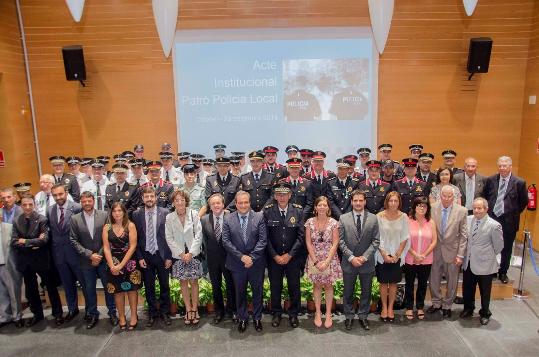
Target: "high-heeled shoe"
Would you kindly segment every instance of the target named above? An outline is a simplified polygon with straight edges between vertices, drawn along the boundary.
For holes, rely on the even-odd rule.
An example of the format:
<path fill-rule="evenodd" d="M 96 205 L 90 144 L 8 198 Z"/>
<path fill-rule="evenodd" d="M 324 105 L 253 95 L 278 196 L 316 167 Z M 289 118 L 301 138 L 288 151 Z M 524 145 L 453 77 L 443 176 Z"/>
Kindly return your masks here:
<path fill-rule="evenodd" d="M 190 311 L 194 314 L 192 315 L 191 324 L 193 325 L 197 325 L 199 323 L 200 319 L 200 318 L 199 314 L 197 310 L 192 310 L 194 311 Z"/>
<path fill-rule="evenodd" d="M 191 311 L 187 310 L 184 319 L 184 324 L 187 325 L 191 325 L 192 321 L 191 315 Z"/>
<path fill-rule="evenodd" d="M 137 315 L 137 320 L 135 324 L 134 325 L 130 323 L 128 329 L 128 330 L 132 331 L 132 330 L 136 329 L 136 328 L 138 324 L 138 317 Z"/>
<path fill-rule="evenodd" d="M 118 327 L 119 325 L 120 330 L 124 331 L 125 329 L 126 331 L 127 326 L 127 322 L 126 320 L 124 324 L 120 323 L 119 323 Z"/>

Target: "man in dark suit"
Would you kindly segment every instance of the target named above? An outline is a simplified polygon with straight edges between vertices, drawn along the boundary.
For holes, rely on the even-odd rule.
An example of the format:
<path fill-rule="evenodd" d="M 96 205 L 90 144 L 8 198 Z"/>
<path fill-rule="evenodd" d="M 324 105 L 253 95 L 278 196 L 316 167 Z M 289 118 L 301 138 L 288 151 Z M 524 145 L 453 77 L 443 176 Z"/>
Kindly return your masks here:
<path fill-rule="evenodd" d="M 259 151 L 254 151 L 249 154 L 250 162 L 252 167 L 252 171 L 242 175 L 239 189 L 248 192 L 250 197 L 250 207 L 256 212 L 260 212 L 271 198 L 272 190 L 272 186 L 274 182 L 274 174 L 268 172 L 262 168 L 263 166 L 264 154 Z M 236 203 L 231 205 L 231 209 L 236 209 Z"/>
<path fill-rule="evenodd" d="M 69 322 L 79 313 L 78 304 L 77 280 L 82 281 L 78 254 L 75 250 L 70 241 L 70 220 L 73 215 L 81 212 L 81 208 L 80 204 L 67 200 L 67 191 L 65 186 L 60 183 L 53 186 L 51 190 L 52 195 L 56 203 L 47 208 L 47 215 L 52 252 L 53 261 L 58 272 L 64 289 L 68 308 L 68 312 L 65 318 L 65 322 Z"/>
<path fill-rule="evenodd" d="M 80 201 L 80 188 L 76 177 L 73 175 L 65 172 L 65 165 L 66 161 L 65 157 L 61 156 L 53 156 L 49 158 L 53 168 L 53 176 L 55 180 L 55 184 L 60 183 L 64 184 L 68 192 L 76 203 Z"/>
<path fill-rule="evenodd" d="M 473 202 L 475 198 L 482 197 L 486 181 L 486 177 L 477 173 L 477 160 L 470 157 L 465 160 L 465 172 L 455 174 L 453 178 L 453 184 L 458 187 L 462 195 L 461 199 L 462 205 L 466 207 L 468 211 L 468 215 L 473 215 Z"/>
<path fill-rule="evenodd" d="M 225 266 L 226 258 L 226 251 L 223 246 L 222 237 L 222 233 L 224 218 L 227 214 L 224 210 L 225 208 L 225 200 L 221 193 L 214 193 L 207 200 L 210 209 L 209 213 L 205 215 L 201 218 L 203 245 L 205 248 L 205 254 L 208 266 L 209 275 L 212 287 L 213 299 L 215 310 L 213 322 L 217 324 L 222 321 L 226 312 L 235 322 L 237 319 L 235 314 L 236 308 L 234 286 L 231 273 Z M 226 288 L 226 309 L 224 303 L 222 289 L 222 280 L 224 277 Z"/>
<path fill-rule="evenodd" d="M 235 287 L 237 310 L 239 321 L 238 330 L 241 334 L 246 330 L 248 321 L 247 302 L 247 282 L 251 286 L 254 306 L 253 313 L 255 330 L 259 333 L 262 329 L 262 301 L 264 270 L 266 265 L 265 256 L 267 237 L 266 225 L 262 213 L 255 212 L 251 209 L 249 193 L 245 191 L 238 191 L 235 198 L 237 211 L 226 216 L 224 220 L 222 237 L 223 245 L 227 251 L 226 266 L 232 273 Z"/>
<path fill-rule="evenodd" d="M 328 184 L 329 188 L 327 193 L 331 208 L 332 217 L 338 220 L 341 215 L 352 210 L 351 201 L 351 194 L 358 186 L 360 181 L 356 178 L 350 177 L 348 173 L 350 165 L 342 159 L 337 159 L 337 176 L 333 177 L 328 180 Z"/>
<path fill-rule="evenodd" d="M 138 243 L 137 242 L 136 256 L 143 271 L 143 275 L 149 314 L 149 318 L 146 327 L 152 327 L 157 317 L 161 317 L 168 327 L 171 323 L 170 315 L 169 276 L 172 263 L 172 254 L 166 241 L 165 232 L 166 215 L 170 212 L 166 209 L 156 205 L 156 193 L 153 187 L 145 187 L 142 191 L 142 199 L 145 205 L 133 213 L 133 222 L 136 226 Z M 157 300 L 155 290 L 155 279 L 157 275 L 160 286 L 160 292 L 159 301 Z"/>
<path fill-rule="evenodd" d="M 217 193 L 223 194 L 225 208 L 229 206 L 233 202 L 235 195 L 239 188 L 240 182 L 240 178 L 234 175 L 230 171 L 230 159 L 226 157 L 221 157 L 216 159 L 216 163 L 217 173 L 211 175 L 206 178 L 205 195 L 206 201 L 208 201 L 210 196 Z"/>
<path fill-rule="evenodd" d="M 141 197 L 143 196 L 142 192 L 145 187 L 153 187 L 155 192 L 157 206 L 165 208 L 170 211 L 172 208 L 171 196 L 174 190 L 173 185 L 161 179 L 161 170 L 162 164 L 158 161 L 147 161 L 148 176 L 150 177 L 150 181 L 140 186 L 138 195 Z M 139 207 L 143 207 L 145 205 L 142 199 L 139 199 Z"/>
<path fill-rule="evenodd" d="M 56 285 L 52 277 L 51 271 L 50 252 L 48 243 L 49 239 L 47 221 L 45 217 L 35 212 L 35 206 L 34 197 L 29 193 L 23 193 L 21 200 L 21 206 L 24 212 L 14 220 L 11 241 L 11 245 L 14 250 L 15 261 L 17 270 L 23 274 L 25 289 L 25 294 L 30 305 L 30 310 L 35 315 L 31 319 L 27 321 L 26 326 L 30 327 L 44 319 L 43 308 L 38 287 L 37 274 L 45 285 L 52 307 L 52 313 L 55 318 L 56 325 L 61 325 L 63 322 L 63 315 L 61 302 Z"/>
<path fill-rule="evenodd" d="M 346 317 L 345 324 L 346 330 L 351 330 L 355 313 L 352 306 L 354 289 L 358 277 L 361 285 L 361 291 L 359 311 L 359 320 L 363 329 L 369 330 L 370 328 L 367 318 L 370 309 L 371 287 L 375 269 L 375 260 L 374 253 L 378 249 L 380 238 L 378 222 L 376 216 L 365 209 L 367 197 L 365 193 L 359 190 L 352 191 L 352 211 L 342 215 L 339 220 L 340 224 L 339 232 L 340 236 L 339 246 L 343 254 L 341 261 L 341 266 L 343 271 L 344 287 L 344 308 Z"/>
<path fill-rule="evenodd" d="M 499 280 L 504 284 L 508 283 L 507 273 L 510 263 L 514 240 L 519 228 L 520 215 L 527 205 L 528 201 L 526 182 L 521 178 L 512 173 L 512 158 L 505 156 L 498 158 L 498 173 L 487 178 L 484 191 L 485 198 L 487 199 L 489 208 L 489 215 L 501 224 L 503 231 L 504 247 L 501 253 L 501 261 L 498 276 Z"/>
<path fill-rule="evenodd" d="M 437 178 L 435 173 L 431 171 L 432 164 L 434 157 L 433 153 L 428 153 L 422 152 L 419 156 L 418 168 L 416 176 L 417 178 L 426 183 L 425 188 L 425 196 L 429 196 L 432 188 L 436 183 Z"/>
<path fill-rule="evenodd" d="M 283 310 L 281 306 L 281 297 L 283 286 L 283 277 L 286 276 L 291 304 L 287 311 L 290 325 L 294 328 L 299 326 L 298 316 L 301 301 L 300 286 L 300 279 L 304 254 L 304 230 L 303 211 L 301 206 L 290 203 L 291 187 L 284 182 L 274 187 L 276 203 L 266 205 L 263 212 L 267 228 L 267 238 L 268 272 L 270 281 L 272 318 L 272 327 L 279 327 Z"/>
<path fill-rule="evenodd" d="M 127 165 L 122 163 L 116 163 L 112 168 L 115 179 L 115 183 L 109 184 L 106 189 L 106 210 L 110 210 L 114 202 L 121 202 L 126 209 L 130 218 L 132 217 L 132 213 L 136 210 L 139 205 L 139 191 L 137 185 L 132 185 L 126 182 L 127 177 L 127 173 L 129 169 Z"/>
<path fill-rule="evenodd" d="M 408 215 L 411 209 L 413 200 L 417 197 L 424 196 L 429 197 L 425 195 L 426 189 L 426 183 L 416 177 L 418 159 L 413 158 L 406 158 L 401 161 L 404 168 L 404 177 L 393 182 L 391 190 L 400 193 L 402 204 L 401 211 Z"/>
<path fill-rule="evenodd" d="M 98 276 L 101 281 L 104 288 L 105 300 L 108 311 L 110 323 L 114 326 L 118 324 L 118 318 L 116 314 L 116 308 L 113 294 L 108 293 L 107 288 L 108 276 L 106 262 L 103 258 L 103 249 L 102 232 L 108 218 L 107 212 L 102 210 L 98 210 L 94 208 L 95 202 L 95 198 L 93 194 L 88 191 L 81 192 L 81 200 L 82 212 L 71 216 L 70 225 L 70 238 L 71 244 L 75 249 L 79 257 L 79 265 L 82 278 L 81 283 L 85 298 L 85 319 L 87 323 L 86 329 L 92 329 L 97 323 L 99 319 L 99 312 L 97 308 L 97 299 L 96 284 Z"/>

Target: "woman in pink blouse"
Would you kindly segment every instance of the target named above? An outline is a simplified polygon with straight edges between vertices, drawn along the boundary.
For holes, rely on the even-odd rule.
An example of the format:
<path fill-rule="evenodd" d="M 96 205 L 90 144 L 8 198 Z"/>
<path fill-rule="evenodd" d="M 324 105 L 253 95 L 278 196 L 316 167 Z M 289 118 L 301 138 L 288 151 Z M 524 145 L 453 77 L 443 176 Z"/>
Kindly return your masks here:
<path fill-rule="evenodd" d="M 418 281 L 415 302 L 418 319 L 424 320 L 424 302 L 427 286 L 427 281 L 430 274 L 433 258 L 433 250 L 437 242 L 436 226 L 430 215 L 431 211 L 430 203 L 427 197 L 422 196 L 414 199 L 410 213 L 409 224 L 410 235 L 409 239 L 410 247 L 405 259 L 405 297 L 404 302 L 406 310 L 406 318 L 411 321 L 414 317 L 413 311 L 414 301 L 414 284 L 416 277 Z"/>

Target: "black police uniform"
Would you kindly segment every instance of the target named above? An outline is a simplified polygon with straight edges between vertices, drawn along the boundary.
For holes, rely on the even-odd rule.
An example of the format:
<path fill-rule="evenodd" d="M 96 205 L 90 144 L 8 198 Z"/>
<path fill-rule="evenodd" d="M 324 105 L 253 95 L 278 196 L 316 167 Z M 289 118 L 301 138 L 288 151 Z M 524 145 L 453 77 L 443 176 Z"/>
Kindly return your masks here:
<path fill-rule="evenodd" d="M 390 192 L 391 186 L 379 179 L 375 182 L 376 186 L 375 187 L 371 186 L 370 180 L 367 180 L 359 183 L 358 188 L 364 192 L 365 192 L 367 200 L 366 205 L 366 209 L 371 213 L 376 214 L 382 210 L 383 210 L 386 195 Z"/>
<path fill-rule="evenodd" d="M 352 201 L 351 193 L 358 188 L 360 181 L 357 179 L 348 176 L 344 181 L 344 186 L 342 183 L 340 178 L 336 176 L 332 178 L 328 181 L 329 188 L 328 193 L 328 198 L 330 202 L 332 215 L 337 221 L 341 215 L 352 210 L 351 199 Z"/>
<path fill-rule="evenodd" d="M 225 202 L 224 205 L 226 209 L 234 200 L 235 195 L 239 189 L 240 183 L 240 178 L 234 175 L 228 171 L 226 179 L 223 183 L 219 174 L 219 173 L 212 174 L 206 178 L 205 195 L 207 202 L 211 195 L 218 193 L 223 194 Z"/>
<path fill-rule="evenodd" d="M 137 185 L 133 185 L 126 182 L 124 182 L 123 186 L 120 191 L 117 191 L 118 183 L 109 184 L 106 189 L 106 202 L 105 209 L 109 210 L 115 202 L 121 202 L 126 209 L 130 218 L 132 214 L 140 205 L 140 192 Z"/>
<path fill-rule="evenodd" d="M 425 174 L 426 178 L 422 176 L 424 175 L 418 170 L 416 177 L 422 181 L 425 182 L 425 196 L 429 196 L 432 188 L 436 185 L 436 182 L 437 178 L 435 173 L 429 172 L 427 176 Z"/>
<path fill-rule="evenodd" d="M 336 176 L 334 173 L 328 170 L 323 170 L 321 174 L 322 178 L 322 182 L 321 183 L 317 180 L 317 176 L 314 170 L 311 170 L 311 172 L 303 177 L 311 181 L 312 188 L 313 194 L 313 201 L 317 199 L 318 197 L 323 196 L 328 196 L 329 187 L 328 183 L 329 179 Z"/>
<path fill-rule="evenodd" d="M 274 180 L 274 175 L 262 169 L 261 171 L 258 183 L 255 180 L 253 171 L 243 174 L 240 179 L 240 185 L 239 189 L 248 192 L 250 195 L 250 200 L 251 208 L 256 212 L 260 212 L 272 197 L 272 187 Z M 230 207 L 235 210 L 235 202 Z"/>
<path fill-rule="evenodd" d="M 172 204 L 171 197 L 174 190 L 173 185 L 167 182 L 162 179 L 161 178 L 157 185 L 154 186 L 151 181 L 144 184 L 139 187 L 139 194 L 141 198 L 140 200 L 139 207 L 144 205 L 142 198 L 143 196 L 142 192 L 144 188 L 150 186 L 154 187 L 156 194 L 156 205 L 160 207 L 166 208 L 172 211 Z"/>
<path fill-rule="evenodd" d="M 287 312 L 290 317 L 298 315 L 300 308 L 301 299 L 300 292 L 300 278 L 302 270 L 302 259 L 305 255 L 304 250 L 304 231 L 303 210 L 301 206 L 289 203 L 287 207 L 285 219 L 283 219 L 281 212 L 277 203 L 270 203 L 264 207 L 263 213 L 266 221 L 267 233 L 268 272 L 270 281 L 271 301 L 272 313 L 280 315 L 283 311 L 281 305 L 281 296 L 283 285 L 283 277 L 286 276 L 291 304 Z M 292 256 L 291 260 L 285 265 L 280 265 L 275 262 L 274 257 L 287 253 Z"/>
<path fill-rule="evenodd" d="M 60 183 L 64 185 L 65 186 L 67 191 L 71 196 L 75 202 L 80 202 L 80 188 L 77 180 L 75 176 L 69 173 L 64 173 L 60 179 L 61 180 L 57 180 L 56 176 L 53 175 L 54 178 L 56 183 Z"/>
<path fill-rule="evenodd" d="M 289 202 L 298 205 L 302 207 L 304 215 L 302 219 L 307 220 L 310 216 L 312 212 L 314 200 L 313 196 L 312 183 L 310 180 L 300 177 L 298 177 L 296 185 L 292 184 L 292 179 L 289 175 L 288 177 L 283 179 L 279 180 L 279 183 L 288 183 L 291 187 L 291 191 L 292 195 Z"/>
<path fill-rule="evenodd" d="M 266 163 L 263 165 L 263 169 L 270 173 L 274 174 L 274 180 L 277 181 L 288 176 L 289 174 L 286 167 L 283 165 L 276 163 L 271 167 Z"/>
<path fill-rule="evenodd" d="M 409 214 L 412 206 L 413 200 L 417 197 L 425 196 L 426 188 L 426 183 L 414 177 L 413 182 L 411 188 L 406 177 L 401 179 L 394 182 L 392 186 L 391 190 L 399 193 L 401 197 L 402 204 L 401 211 L 407 214 Z"/>

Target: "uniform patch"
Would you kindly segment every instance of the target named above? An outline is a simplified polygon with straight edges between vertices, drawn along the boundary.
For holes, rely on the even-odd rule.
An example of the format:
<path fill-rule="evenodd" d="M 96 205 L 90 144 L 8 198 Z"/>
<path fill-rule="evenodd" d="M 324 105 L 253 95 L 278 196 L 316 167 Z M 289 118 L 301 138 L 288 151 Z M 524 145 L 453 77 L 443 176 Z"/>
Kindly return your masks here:
<path fill-rule="evenodd" d="M 293 224 L 297 223 L 296 222 L 296 218 L 295 217 L 291 217 L 290 219 L 290 223 Z"/>

